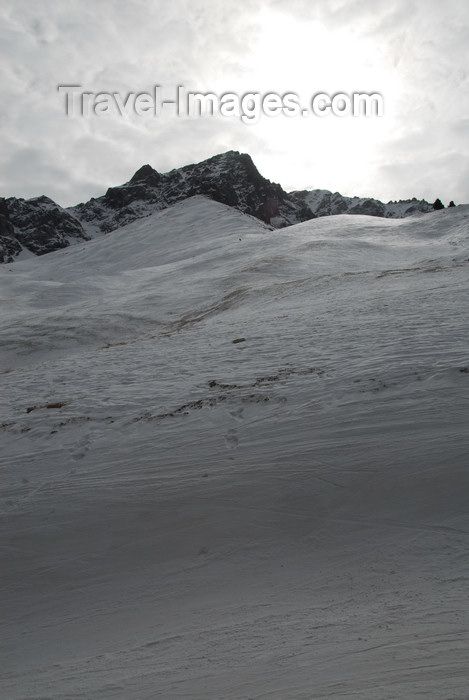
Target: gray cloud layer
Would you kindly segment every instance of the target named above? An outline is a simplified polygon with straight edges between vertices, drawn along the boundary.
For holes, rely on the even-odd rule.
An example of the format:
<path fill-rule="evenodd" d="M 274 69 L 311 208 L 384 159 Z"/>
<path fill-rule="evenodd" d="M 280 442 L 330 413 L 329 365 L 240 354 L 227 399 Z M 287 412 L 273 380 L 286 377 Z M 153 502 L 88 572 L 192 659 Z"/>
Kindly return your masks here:
<path fill-rule="evenodd" d="M 326 187 L 346 194 L 373 195 L 386 199 L 412 196 L 469 202 L 469 87 L 469 5 L 463 0 L 413 2 L 409 0 L 288 0 L 224 0 L 171 0 L 67 0 L 4 0 L 0 8 L 1 85 L 0 128 L 2 146 L 0 162 L 0 195 L 29 197 L 44 193 L 65 206 L 101 194 L 107 186 L 125 181 L 146 161 L 162 172 L 231 149 L 250 152 L 263 174 L 289 188 Z M 57 92 L 57 84 L 79 83 L 89 90 L 145 91 L 158 82 L 169 92 L 181 83 L 190 89 L 221 90 L 245 83 L 252 90 L 251 76 L 262 77 L 253 67 L 256 43 L 264 31 L 262 10 L 282 12 L 286 18 L 300 19 L 302 28 L 318 21 L 334 36 L 350 30 L 358 46 L 370 46 L 369 64 L 383 66 L 397 85 L 381 135 L 369 150 L 363 134 L 363 158 L 336 145 L 334 134 L 344 128 L 338 121 L 328 133 L 327 150 L 316 148 L 323 132 L 302 126 L 303 139 L 294 138 L 300 129 L 298 123 L 246 125 L 234 118 L 183 119 L 169 113 L 157 119 L 89 118 L 72 119 L 65 117 L 62 97 Z M 305 45 L 283 55 L 281 41 L 277 48 L 287 76 L 291 74 L 291 90 L 321 85 L 322 65 L 311 66 L 311 84 L 300 85 L 305 74 L 298 69 L 308 56 Z M 280 90 L 266 72 L 266 83 L 256 89 Z"/>

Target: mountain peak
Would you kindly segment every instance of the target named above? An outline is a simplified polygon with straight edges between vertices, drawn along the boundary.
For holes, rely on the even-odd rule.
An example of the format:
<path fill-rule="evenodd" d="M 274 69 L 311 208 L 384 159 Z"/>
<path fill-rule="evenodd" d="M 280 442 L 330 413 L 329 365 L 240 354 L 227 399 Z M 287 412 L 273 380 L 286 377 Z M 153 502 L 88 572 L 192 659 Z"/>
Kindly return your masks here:
<path fill-rule="evenodd" d="M 151 185 L 156 185 L 161 181 L 161 176 L 153 167 L 148 164 L 144 165 L 138 169 L 129 181 L 131 183 L 144 182 Z"/>
<path fill-rule="evenodd" d="M 216 155 L 196 165 L 203 165 L 225 169 L 230 169 L 234 167 L 241 167 L 261 177 L 261 176 L 254 163 L 251 157 L 248 153 L 243 153 L 233 150 L 232 150 Z"/>

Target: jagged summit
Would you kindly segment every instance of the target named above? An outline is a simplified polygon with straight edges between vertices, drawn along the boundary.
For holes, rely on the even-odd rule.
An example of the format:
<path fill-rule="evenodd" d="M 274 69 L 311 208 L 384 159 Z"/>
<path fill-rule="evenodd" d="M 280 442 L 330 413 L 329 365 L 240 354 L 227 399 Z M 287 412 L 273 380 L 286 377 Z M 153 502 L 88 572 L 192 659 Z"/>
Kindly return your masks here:
<path fill-rule="evenodd" d="M 150 185 L 155 185 L 161 180 L 161 176 L 153 167 L 147 164 L 141 167 L 133 176 L 129 182 L 131 183 L 140 182 L 144 182 Z"/>
<path fill-rule="evenodd" d="M 65 210 L 44 195 L 27 200 L 14 198 L 0 199 L 0 261 L 11 262 L 25 249 L 39 255 L 67 246 L 78 240 L 84 240 L 107 233 L 194 195 L 202 195 L 255 217 L 278 228 L 287 226 L 317 217 L 338 214 L 360 214 L 396 218 L 433 210 L 432 205 L 425 201 L 409 200 L 385 204 L 372 198 L 347 197 L 325 190 L 299 191 L 287 193 L 279 184 L 273 183 L 261 175 L 249 154 L 231 150 L 198 163 L 184 166 L 161 174 L 148 163 L 140 167 L 124 185 L 109 187 L 105 194 Z"/>

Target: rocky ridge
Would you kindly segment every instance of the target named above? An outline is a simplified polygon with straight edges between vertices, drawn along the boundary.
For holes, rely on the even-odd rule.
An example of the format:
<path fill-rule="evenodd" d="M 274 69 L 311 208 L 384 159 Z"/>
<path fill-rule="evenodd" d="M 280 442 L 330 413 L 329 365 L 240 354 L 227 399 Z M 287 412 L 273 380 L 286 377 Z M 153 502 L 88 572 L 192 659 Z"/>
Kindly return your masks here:
<path fill-rule="evenodd" d="M 287 193 L 280 185 L 269 181 L 260 174 L 250 156 L 236 151 L 229 151 L 196 164 L 189 165 L 161 174 L 148 164 L 141 167 L 128 182 L 120 186 L 109 188 L 104 195 L 66 209 L 61 207 L 44 195 L 27 200 L 12 197 L 0 199 L 0 262 L 11 262 L 23 251 L 40 255 L 107 233 L 194 195 L 204 195 L 218 202 L 234 207 L 271 225 L 276 229 L 318 217 L 339 214 L 362 214 L 390 218 L 400 218 L 433 210 L 433 206 L 424 200 L 412 199 L 384 204 L 378 200 L 369 198 L 347 197 L 326 190 L 296 191 Z"/>

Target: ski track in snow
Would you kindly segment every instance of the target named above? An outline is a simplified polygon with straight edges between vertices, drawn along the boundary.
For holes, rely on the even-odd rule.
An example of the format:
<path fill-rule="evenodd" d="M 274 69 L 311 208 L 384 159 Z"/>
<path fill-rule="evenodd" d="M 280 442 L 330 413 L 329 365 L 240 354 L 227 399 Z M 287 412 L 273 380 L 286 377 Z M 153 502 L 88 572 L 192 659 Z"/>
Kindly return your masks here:
<path fill-rule="evenodd" d="M 318 219 L 275 232 L 252 218 L 199 196 L 94 240 L 39 258 L 19 261 L 0 269 L 2 376 L 0 484 L 1 697 L 10 700 L 114 699 L 215 700 L 391 700 L 398 699 L 467 700 L 468 582 L 469 329 L 467 307 L 469 280 L 469 206 L 400 221 L 341 216 Z"/>

